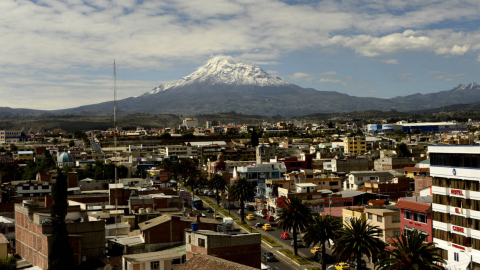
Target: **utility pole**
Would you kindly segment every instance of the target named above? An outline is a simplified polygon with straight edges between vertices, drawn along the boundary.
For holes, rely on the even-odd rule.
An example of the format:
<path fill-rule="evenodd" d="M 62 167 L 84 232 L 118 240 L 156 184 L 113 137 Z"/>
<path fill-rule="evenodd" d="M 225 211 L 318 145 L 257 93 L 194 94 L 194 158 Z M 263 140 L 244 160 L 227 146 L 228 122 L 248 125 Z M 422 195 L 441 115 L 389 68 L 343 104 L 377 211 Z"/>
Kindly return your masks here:
<path fill-rule="evenodd" d="M 114 73 L 114 152 L 115 172 L 115 177 L 114 181 L 115 185 L 115 224 L 116 236 L 118 236 L 117 220 L 118 216 L 118 207 L 117 192 L 118 186 L 117 188 L 118 183 L 117 170 L 117 131 L 116 114 L 117 96 L 116 92 L 117 88 L 116 81 L 116 69 L 115 58 L 114 61 L 113 65 Z"/>
<path fill-rule="evenodd" d="M 331 206 L 332 202 L 331 197 L 332 197 L 332 193 L 330 193 L 329 195 L 328 193 L 329 201 L 329 212 L 331 216 Z"/>

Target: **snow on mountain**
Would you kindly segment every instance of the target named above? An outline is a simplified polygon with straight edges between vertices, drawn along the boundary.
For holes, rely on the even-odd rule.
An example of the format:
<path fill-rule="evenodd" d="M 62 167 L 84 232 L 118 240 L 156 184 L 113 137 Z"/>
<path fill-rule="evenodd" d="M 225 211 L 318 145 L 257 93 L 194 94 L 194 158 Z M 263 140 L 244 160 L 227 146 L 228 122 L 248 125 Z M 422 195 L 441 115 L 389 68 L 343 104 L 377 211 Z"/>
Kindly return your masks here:
<path fill-rule="evenodd" d="M 151 90 L 148 94 L 155 94 L 170 89 L 181 86 L 198 83 L 233 85 L 244 85 L 267 86 L 285 86 L 290 84 L 281 80 L 281 78 L 271 76 L 259 67 L 251 65 L 239 63 L 235 63 L 229 56 L 218 56 L 209 60 L 205 66 L 201 67 L 191 74 L 169 85 L 161 85 Z"/>
<path fill-rule="evenodd" d="M 480 88 L 480 87 L 477 83 L 473 82 L 475 83 L 471 83 L 467 85 L 463 85 L 461 84 L 456 87 L 453 90 L 452 88 L 452 92 L 454 92 L 466 90 L 471 90 L 476 88 Z"/>

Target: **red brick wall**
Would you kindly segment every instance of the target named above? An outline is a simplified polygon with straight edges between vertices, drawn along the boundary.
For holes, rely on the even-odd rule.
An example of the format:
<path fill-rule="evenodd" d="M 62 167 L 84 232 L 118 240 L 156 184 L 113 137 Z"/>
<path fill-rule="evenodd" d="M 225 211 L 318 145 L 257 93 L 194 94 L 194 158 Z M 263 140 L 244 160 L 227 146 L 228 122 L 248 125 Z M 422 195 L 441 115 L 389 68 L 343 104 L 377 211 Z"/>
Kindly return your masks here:
<path fill-rule="evenodd" d="M 16 222 L 15 226 L 16 234 L 16 252 L 22 257 L 34 265 L 38 266 L 43 269 L 48 269 L 48 241 L 46 236 L 42 235 L 42 229 L 41 225 L 31 222 L 26 214 L 15 211 L 15 218 Z"/>

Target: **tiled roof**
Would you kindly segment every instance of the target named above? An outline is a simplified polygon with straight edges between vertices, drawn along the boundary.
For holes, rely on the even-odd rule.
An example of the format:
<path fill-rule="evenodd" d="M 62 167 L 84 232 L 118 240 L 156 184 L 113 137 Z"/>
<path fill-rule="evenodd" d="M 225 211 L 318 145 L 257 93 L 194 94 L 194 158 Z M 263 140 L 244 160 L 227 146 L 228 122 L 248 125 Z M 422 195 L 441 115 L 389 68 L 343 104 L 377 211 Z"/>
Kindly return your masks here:
<path fill-rule="evenodd" d="M 222 270 L 226 269 L 233 270 L 256 270 L 260 268 L 255 268 L 233 262 L 215 257 L 207 255 L 199 254 L 195 254 L 193 258 L 189 259 L 183 266 L 176 269 L 185 270 L 190 270 L 194 269 L 197 270 Z"/>
<path fill-rule="evenodd" d="M 10 243 L 9 242 L 7 238 L 2 234 L 0 232 L 0 244 L 8 243 L 6 244 Z"/>
<path fill-rule="evenodd" d="M 406 209 L 419 212 L 428 212 L 431 208 L 431 204 L 424 203 L 406 200 L 401 199 L 397 202 L 396 206 L 399 208 Z"/>

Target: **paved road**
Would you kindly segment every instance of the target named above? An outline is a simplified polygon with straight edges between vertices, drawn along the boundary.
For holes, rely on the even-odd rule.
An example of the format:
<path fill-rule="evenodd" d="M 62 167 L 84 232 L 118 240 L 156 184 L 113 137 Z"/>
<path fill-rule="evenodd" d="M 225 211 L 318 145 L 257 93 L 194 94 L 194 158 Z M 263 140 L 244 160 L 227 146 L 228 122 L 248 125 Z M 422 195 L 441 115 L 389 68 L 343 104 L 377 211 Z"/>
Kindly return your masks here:
<path fill-rule="evenodd" d="M 262 244 L 262 250 L 261 248 L 262 256 L 262 263 L 267 265 L 271 267 L 272 269 L 281 270 L 295 270 L 299 269 L 276 252 L 275 252 L 264 244 Z M 266 252 L 270 252 L 274 253 L 275 257 L 277 258 L 277 262 L 265 262 L 263 259 L 263 254 Z"/>

